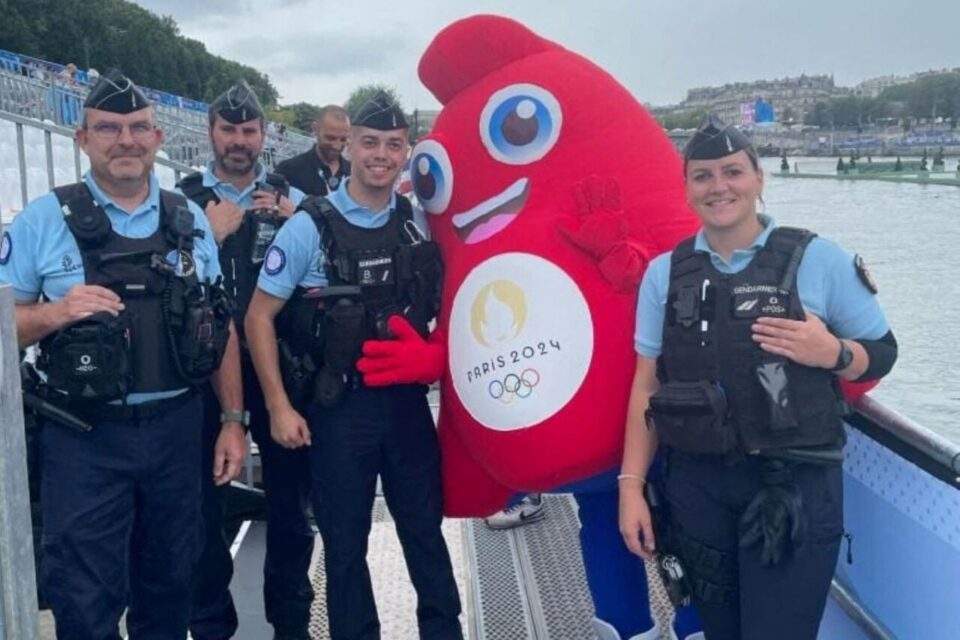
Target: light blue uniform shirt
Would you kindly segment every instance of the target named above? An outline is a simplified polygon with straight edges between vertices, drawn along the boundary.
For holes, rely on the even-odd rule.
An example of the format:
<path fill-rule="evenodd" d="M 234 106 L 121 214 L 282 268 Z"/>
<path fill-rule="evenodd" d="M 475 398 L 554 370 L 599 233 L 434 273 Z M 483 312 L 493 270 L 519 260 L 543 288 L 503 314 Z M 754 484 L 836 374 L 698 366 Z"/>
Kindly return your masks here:
<path fill-rule="evenodd" d="M 307 212 L 299 211 L 281 227 L 266 255 L 258 281 L 258 288 L 271 295 L 285 300 L 289 298 L 299 285 L 306 288 L 323 287 L 329 285 L 324 268 L 325 256 L 320 244 L 320 239 L 315 223 Z M 391 211 L 396 207 L 396 194 L 391 195 L 390 203 L 382 210 L 375 212 L 357 203 L 349 196 L 346 184 L 326 197 L 350 224 L 364 228 L 378 228 L 387 224 Z M 426 238 L 430 236 L 424 212 L 415 206 L 413 216 L 414 222 Z"/>
<path fill-rule="evenodd" d="M 222 181 L 216 176 L 213 169 L 214 165 L 210 163 L 202 172 L 202 182 L 203 186 L 211 188 L 218 198 L 236 203 L 240 208 L 245 210 L 253 208 L 253 194 L 256 189 L 257 184 L 266 182 L 267 171 L 261 163 L 256 164 L 256 176 L 253 182 L 240 191 L 230 182 Z M 305 194 L 297 188 L 290 186 L 288 197 L 296 207 L 305 198 Z"/>
<path fill-rule="evenodd" d="M 811 313 L 821 318 L 833 334 L 846 339 L 880 339 L 889 329 L 886 319 L 875 297 L 860 280 L 854 265 L 854 256 L 833 242 L 818 236 L 811 241 L 804 254 L 797 273 L 797 286 L 802 305 Z M 639 355 L 653 359 L 661 354 L 664 318 L 669 284 L 671 251 L 654 259 L 645 273 L 638 296 L 635 338 L 635 349 Z M 770 216 L 759 215 L 764 228 L 749 248 L 733 251 L 729 263 L 710 248 L 702 229 L 696 236 L 694 250 L 708 252 L 713 267 L 722 273 L 738 273 L 748 266 L 758 250 L 764 246 L 776 224 Z"/>
<path fill-rule="evenodd" d="M 52 301 L 62 299 L 72 287 L 85 283 L 85 276 L 79 248 L 74 237 L 67 226 L 57 196 L 52 192 L 33 200 L 14 219 L 5 232 L 0 250 L 0 281 L 11 284 L 18 302 L 36 302 L 41 294 Z M 88 172 L 83 179 L 97 203 L 104 209 L 115 232 L 129 238 L 146 238 L 157 230 L 159 223 L 160 190 L 156 177 L 152 173 L 149 180 L 150 189 L 146 200 L 132 212 L 125 211 L 107 196 Z M 193 253 L 198 279 L 212 281 L 221 274 L 216 245 L 206 217 L 197 205 L 188 201 L 188 206 L 194 214 L 194 227 L 203 232 L 203 238 L 195 238 Z M 134 403 L 176 395 L 182 391 L 175 390 L 167 392 L 129 395 L 127 401 Z"/>

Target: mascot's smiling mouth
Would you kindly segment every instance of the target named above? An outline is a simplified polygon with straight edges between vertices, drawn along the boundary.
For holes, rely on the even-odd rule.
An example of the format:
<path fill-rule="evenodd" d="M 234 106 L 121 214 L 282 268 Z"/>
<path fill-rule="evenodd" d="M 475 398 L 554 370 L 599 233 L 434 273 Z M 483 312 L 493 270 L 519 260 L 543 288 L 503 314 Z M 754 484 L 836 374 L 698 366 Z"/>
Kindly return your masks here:
<path fill-rule="evenodd" d="M 529 195 L 529 178 L 521 178 L 503 191 L 465 212 L 453 215 L 452 220 L 456 232 L 465 244 L 473 244 L 488 239 L 508 226 L 517 216 L 523 208 Z"/>

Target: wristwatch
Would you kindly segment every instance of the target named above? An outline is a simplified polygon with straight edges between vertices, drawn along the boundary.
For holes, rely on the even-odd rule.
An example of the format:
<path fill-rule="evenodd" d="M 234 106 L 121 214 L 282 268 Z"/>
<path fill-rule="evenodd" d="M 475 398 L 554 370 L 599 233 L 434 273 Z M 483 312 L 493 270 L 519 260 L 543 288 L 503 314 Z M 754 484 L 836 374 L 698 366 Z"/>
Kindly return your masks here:
<path fill-rule="evenodd" d="M 249 426 L 250 418 L 249 411 L 241 410 L 228 410 L 220 413 L 219 419 L 221 424 L 229 422 L 238 422 L 245 428 Z"/>
<path fill-rule="evenodd" d="M 847 368 L 853 360 L 853 352 L 842 339 L 838 339 L 840 346 L 840 350 L 835 365 L 829 370 L 832 372 L 838 372 Z"/>

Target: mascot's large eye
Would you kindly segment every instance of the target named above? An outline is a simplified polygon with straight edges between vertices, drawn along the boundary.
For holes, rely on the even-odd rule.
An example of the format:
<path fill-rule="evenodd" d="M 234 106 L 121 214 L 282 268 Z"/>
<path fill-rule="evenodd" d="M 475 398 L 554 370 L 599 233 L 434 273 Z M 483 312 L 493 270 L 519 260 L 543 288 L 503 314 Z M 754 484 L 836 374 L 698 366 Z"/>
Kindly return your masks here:
<path fill-rule="evenodd" d="M 435 214 L 440 214 L 444 212 L 450 201 L 452 194 L 454 177 L 452 167 L 447 152 L 441 144 L 434 140 L 425 140 L 416 145 L 411 156 L 410 172 L 413 188 L 419 202 L 428 213 Z"/>
<path fill-rule="evenodd" d="M 562 122 L 562 114 L 559 103 L 552 94 L 540 87 L 530 84 L 515 84 L 502 89 L 493 94 L 482 111 L 480 119 L 480 132 L 481 138 L 488 151 L 496 160 L 513 165 L 529 164 L 545 156 L 558 140 Z"/>

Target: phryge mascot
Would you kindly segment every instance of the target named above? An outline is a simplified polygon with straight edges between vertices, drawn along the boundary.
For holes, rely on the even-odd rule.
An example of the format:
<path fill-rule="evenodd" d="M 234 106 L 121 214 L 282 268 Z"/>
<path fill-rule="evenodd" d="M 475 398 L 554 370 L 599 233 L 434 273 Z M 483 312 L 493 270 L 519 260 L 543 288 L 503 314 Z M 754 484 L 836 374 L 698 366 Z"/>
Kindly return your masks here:
<path fill-rule="evenodd" d="M 585 564 L 596 608 L 596 626 L 601 638 L 659 638 L 659 632 L 647 608 L 646 580 L 641 561 L 628 553 L 618 533 L 616 471 L 620 460 L 628 397 L 636 361 L 633 339 L 637 286 L 649 261 L 695 231 L 698 223 L 684 202 L 680 159 L 660 127 L 625 88 L 595 64 L 507 18 L 475 16 L 451 24 L 437 35 L 420 60 L 419 77 L 444 106 L 432 131 L 412 152 L 411 175 L 418 200 L 429 214 L 432 237 L 441 247 L 445 268 L 439 327 L 427 342 L 393 318 L 390 325 L 398 339 L 389 354 L 374 348 L 358 365 L 370 384 L 437 378 L 443 372 L 439 431 L 442 450 L 445 513 L 452 516 L 484 516 L 501 509 L 515 493 L 563 489 L 575 492 L 580 509 Z M 407 363 L 399 371 L 384 364 L 391 355 Z"/>

